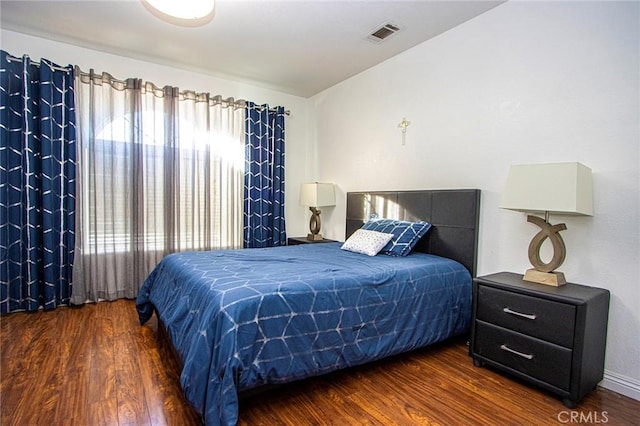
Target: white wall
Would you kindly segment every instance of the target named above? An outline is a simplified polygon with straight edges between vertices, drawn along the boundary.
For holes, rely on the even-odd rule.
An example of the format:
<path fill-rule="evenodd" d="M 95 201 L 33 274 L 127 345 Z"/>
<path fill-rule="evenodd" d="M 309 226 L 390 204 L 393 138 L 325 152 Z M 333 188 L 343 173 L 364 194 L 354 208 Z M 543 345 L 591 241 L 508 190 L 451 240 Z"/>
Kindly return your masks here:
<path fill-rule="evenodd" d="M 579 161 L 593 169 L 595 208 L 594 217 L 551 216 L 552 222 L 565 222 L 569 228 L 562 233 L 569 253 L 562 269 L 570 281 L 606 288 L 611 292 L 605 386 L 640 399 L 640 178 L 639 35 L 640 2 L 509 2 L 325 91 L 311 98 L 315 125 L 309 132 L 318 155 L 316 180 L 336 183 L 341 190 L 337 207 L 323 209 L 325 237 L 344 239 L 345 191 L 457 188 L 480 188 L 482 192 L 479 275 L 505 270 L 521 272 L 528 268 L 527 245 L 539 228 L 526 222 L 525 214 L 498 209 L 509 165 L 521 163 Z M 398 124 L 405 116 L 410 122 L 403 147 Z"/>
<path fill-rule="evenodd" d="M 78 65 L 85 73 L 92 68 L 98 73 L 107 72 L 119 79 L 135 77 L 152 82 L 160 87 L 167 85 L 176 86 L 180 88 L 220 95 L 224 98 L 231 97 L 253 101 L 259 104 L 267 103 L 273 106 L 281 105 L 292 112 L 285 122 L 286 143 L 285 150 L 285 166 L 286 174 L 285 187 L 287 227 L 290 235 L 303 235 L 308 228 L 306 214 L 298 206 L 299 184 L 308 178 L 308 168 L 302 160 L 308 157 L 308 99 L 253 85 L 170 67 L 101 52 L 6 30 L 0 30 L 0 47 L 12 55 L 19 56 L 27 54 L 34 60 L 45 58 L 61 65 Z"/>

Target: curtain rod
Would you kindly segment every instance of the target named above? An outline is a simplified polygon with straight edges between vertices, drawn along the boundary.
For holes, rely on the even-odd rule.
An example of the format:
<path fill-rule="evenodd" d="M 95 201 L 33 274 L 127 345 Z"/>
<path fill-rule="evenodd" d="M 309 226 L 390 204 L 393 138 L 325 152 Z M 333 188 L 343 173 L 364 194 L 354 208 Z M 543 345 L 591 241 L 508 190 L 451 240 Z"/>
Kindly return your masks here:
<path fill-rule="evenodd" d="M 232 106 L 241 108 L 245 108 L 248 101 L 241 99 L 235 100 L 232 96 L 224 100 L 221 95 L 216 95 L 209 98 L 215 106 L 219 104 L 225 107 L 230 107 Z M 76 74 L 84 77 L 92 78 L 97 75 L 92 70 L 88 72 L 83 71 L 76 65 Z M 192 97 L 194 93 L 197 97 L 198 93 L 192 90 L 182 90 L 178 93 L 184 97 Z M 109 75 L 110 80 L 122 84 L 126 84 L 126 80 L 121 80 Z M 145 82 L 145 84 L 151 84 L 154 90 L 162 91 L 162 89 L 158 87 L 153 83 L 149 82 Z M 291 114 L 290 110 L 285 110 L 284 114 L 288 116 Z M 275 111 L 275 108 L 270 108 L 270 111 Z M 255 105 L 259 108 L 264 109 L 259 105 Z"/>
<path fill-rule="evenodd" d="M 215 105 L 219 104 L 225 107 L 234 106 L 244 108 L 248 101 L 241 99 L 236 100 L 231 97 L 223 100 L 220 94 L 211 98 L 214 104 Z M 96 74 L 84 72 L 76 65 L 76 74 L 86 77 L 91 77 Z M 6 56 L 9 61 L 23 62 L 23 58 L 20 58 L 9 55 Z M 53 69 L 66 72 L 68 73 L 70 69 L 48 64 Z M 30 64 L 40 67 L 41 63 L 36 61 L 31 61 Z M 124 81 L 111 77 L 112 80 L 121 83 L 127 83 Z M 288 116 L 291 114 L 290 110 L 285 110 L 284 114 Z M 180 94 L 184 96 L 187 91 L 180 91 Z M 276 111 L 272 107 L 269 111 Z M 28 54 L 23 57 L 29 58 Z M 157 86 L 153 85 L 154 89 Z"/>
<path fill-rule="evenodd" d="M 209 101 L 216 105 L 221 105 L 225 108 L 231 107 L 246 108 L 248 100 L 240 99 L 235 99 L 231 97 L 223 99 L 221 95 L 210 96 Z M 76 64 L 75 71 L 76 69 L 76 74 L 82 77 L 93 78 L 97 75 L 92 68 L 89 72 L 83 71 Z M 185 98 L 191 98 L 196 97 L 200 94 L 192 90 L 180 90 L 179 95 Z M 122 84 L 127 84 L 126 80 L 122 80 L 115 78 L 110 74 L 106 73 L 111 81 Z M 149 84 L 154 91 L 162 92 L 164 90 L 148 80 L 145 85 Z M 285 110 L 284 115 L 291 115 L 291 110 Z M 262 112 L 263 108 L 259 105 L 256 105 Z M 275 111 L 275 108 L 270 108 L 269 111 Z"/>
<path fill-rule="evenodd" d="M 48 64 L 52 69 L 60 71 L 69 72 L 69 68 L 56 66 L 57 65 Z M 22 62 L 24 58 L 20 58 L 9 55 L 7 55 L 7 59 L 10 61 L 18 62 Z M 41 64 L 41 62 L 35 61 L 30 61 L 30 64 L 35 65 L 33 66 L 39 67 Z M 28 55 L 25 55 L 26 58 L 29 58 Z"/>

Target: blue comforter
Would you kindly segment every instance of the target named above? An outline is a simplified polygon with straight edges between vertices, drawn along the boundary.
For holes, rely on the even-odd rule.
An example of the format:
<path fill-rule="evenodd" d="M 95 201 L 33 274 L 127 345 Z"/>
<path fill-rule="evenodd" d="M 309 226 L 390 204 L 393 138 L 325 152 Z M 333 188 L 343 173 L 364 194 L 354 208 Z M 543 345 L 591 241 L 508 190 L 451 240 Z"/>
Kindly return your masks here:
<path fill-rule="evenodd" d="M 268 383 L 283 383 L 363 363 L 424 346 L 468 330 L 471 314 L 471 278 L 469 272 L 457 262 L 432 255 L 413 253 L 405 257 L 378 256 L 372 257 L 340 250 L 340 243 L 323 243 L 264 249 L 177 253 L 165 257 L 145 280 L 137 299 L 137 307 L 141 323 L 148 321 L 154 309 L 165 325 L 183 364 L 181 383 L 186 398 L 203 417 L 207 425 L 234 425 L 238 419 L 238 392 Z"/>

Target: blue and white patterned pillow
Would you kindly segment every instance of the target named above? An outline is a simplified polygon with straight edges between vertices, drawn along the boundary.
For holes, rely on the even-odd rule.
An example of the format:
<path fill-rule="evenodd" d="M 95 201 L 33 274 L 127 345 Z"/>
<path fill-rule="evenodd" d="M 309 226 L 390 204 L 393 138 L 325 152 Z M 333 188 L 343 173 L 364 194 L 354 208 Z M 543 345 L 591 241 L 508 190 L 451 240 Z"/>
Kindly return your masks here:
<path fill-rule="evenodd" d="M 423 221 L 413 222 L 389 219 L 375 219 L 367 222 L 363 225 L 361 229 L 393 234 L 393 239 L 379 252 L 393 256 L 404 256 L 408 255 L 418 242 L 426 233 L 431 228 L 431 223 Z"/>
<path fill-rule="evenodd" d="M 363 254 L 370 256 L 374 256 L 393 238 L 393 234 L 367 230 L 358 229 L 349 237 L 341 247 L 341 249 Z"/>

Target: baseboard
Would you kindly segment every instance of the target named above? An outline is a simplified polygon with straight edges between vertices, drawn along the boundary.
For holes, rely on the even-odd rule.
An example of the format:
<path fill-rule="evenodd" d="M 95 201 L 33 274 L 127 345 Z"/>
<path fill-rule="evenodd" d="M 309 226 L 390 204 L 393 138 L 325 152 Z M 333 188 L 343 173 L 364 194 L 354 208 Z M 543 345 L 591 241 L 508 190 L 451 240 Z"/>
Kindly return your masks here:
<path fill-rule="evenodd" d="M 605 370 L 603 379 L 600 383 L 599 386 L 634 399 L 640 401 L 640 381 Z"/>

